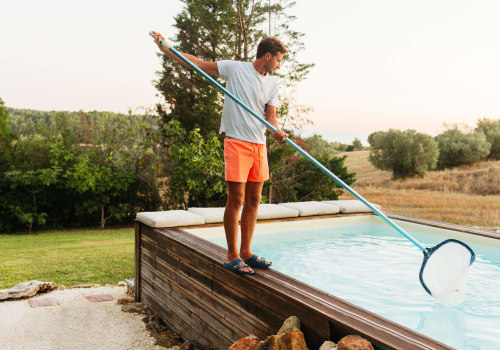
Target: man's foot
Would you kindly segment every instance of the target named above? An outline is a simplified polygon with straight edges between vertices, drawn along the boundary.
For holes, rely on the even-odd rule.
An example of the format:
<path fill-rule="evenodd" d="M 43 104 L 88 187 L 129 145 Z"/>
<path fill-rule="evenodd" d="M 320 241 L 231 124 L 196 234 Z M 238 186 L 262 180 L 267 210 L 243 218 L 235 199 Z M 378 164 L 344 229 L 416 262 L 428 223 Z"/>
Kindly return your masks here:
<path fill-rule="evenodd" d="M 241 258 L 232 261 L 231 262 L 227 261 L 223 264 L 224 267 L 238 274 L 254 274 L 254 271 L 249 265 L 245 264 Z"/>
<path fill-rule="evenodd" d="M 258 255 L 252 254 L 254 255 L 250 255 L 247 259 L 244 259 L 244 262 L 248 265 L 253 268 L 267 268 L 271 266 L 273 264 L 269 261 L 265 259 L 267 258 L 256 256 Z"/>

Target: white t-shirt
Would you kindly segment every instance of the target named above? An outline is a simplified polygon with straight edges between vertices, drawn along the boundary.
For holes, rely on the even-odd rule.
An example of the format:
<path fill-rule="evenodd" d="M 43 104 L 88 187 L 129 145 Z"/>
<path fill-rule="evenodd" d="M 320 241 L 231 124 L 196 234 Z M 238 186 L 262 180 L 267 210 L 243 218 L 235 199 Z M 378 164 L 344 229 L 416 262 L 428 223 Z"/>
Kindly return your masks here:
<path fill-rule="evenodd" d="M 265 119 L 265 104 L 277 106 L 278 100 L 278 84 L 275 78 L 268 74 L 264 76 L 258 73 L 251 62 L 246 62 L 225 60 L 217 62 L 219 74 L 227 82 L 226 88 L 252 110 Z M 228 136 L 252 143 L 265 144 L 266 142 L 265 134 L 266 126 L 245 110 L 229 97 L 225 95 L 221 124 L 219 132 L 224 133 Z"/>

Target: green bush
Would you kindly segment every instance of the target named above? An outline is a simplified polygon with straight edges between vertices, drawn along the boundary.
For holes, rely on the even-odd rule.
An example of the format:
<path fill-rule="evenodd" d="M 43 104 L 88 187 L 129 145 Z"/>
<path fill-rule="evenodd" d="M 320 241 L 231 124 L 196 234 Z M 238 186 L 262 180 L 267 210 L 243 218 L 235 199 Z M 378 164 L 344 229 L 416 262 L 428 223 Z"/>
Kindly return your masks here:
<path fill-rule="evenodd" d="M 23 110 L 10 110 L 6 117 L 10 128 L 14 131 L 7 142 L 2 138 L 0 157 L 0 232 L 47 227 L 54 228 L 105 225 L 109 223 L 130 223 L 135 217 L 135 213 L 142 210 L 156 210 L 162 205 L 158 185 L 163 166 L 159 149 L 160 130 L 154 117 L 117 114 L 104 112 L 77 113 L 46 112 Z M 0 114 L 6 111 L 1 105 Z"/>
<path fill-rule="evenodd" d="M 224 176 L 224 164 L 223 147 L 216 133 L 212 131 L 203 136 L 198 128 L 188 131 L 177 120 L 172 120 L 164 125 L 163 129 L 165 141 L 165 148 L 167 158 L 166 169 L 169 183 L 165 197 L 166 207 L 174 209 L 181 208 L 185 209 L 189 206 L 221 206 L 225 205 L 226 186 Z"/>
<path fill-rule="evenodd" d="M 486 137 L 486 141 L 491 144 L 490 154 L 488 156 L 489 159 L 500 159 L 500 119 L 493 120 L 485 118 L 478 120 L 477 125 L 475 131 L 484 133 Z"/>
<path fill-rule="evenodd" d="M 439 155 L 438 166 L 440 169 L 453 167 L 461 165 L 472 164 L 486 159 L 490 152 L 491 144 L 487 142 L 485 134 L 482 132 L 476 132 L 467 134 L 454 127 L 435 137 L 439 147 Z"/>
<path fill-rule="evenodd" d="M 437 161 L 439 152 L 437 144 L 431 136 L 412 130 L 403 131 L 391 129 L 386 132 L 381 131 L 373 133 L 369 136 L 368 141 L 371 147 L 369 161 L 377 168 L 383 170 L 392 170 L 394 179 L 419 176 L 423 176 L 425 172 L 436 168 Z"/>
<path fill-rule="evenodd" d="M 342 188 L 319 169 L 301 155 L 292 147 L 278 143 L 269 135 L 267 140 L 270 171 L 270 180 L 264 184 L 263 195 L 263 201 L 269 203 L 315 200 L 337 199 L 343 192 Z M 287 131 L 293 141 L 349 185 L 355 181 L 355 173 L 349 173 L 347 168 L 344 164 L 346 157 L 335 157 L 336 150 L 333 144 L 326 141 L 319 135 L 314 135 L 305 139 L 294 136 L 292 132 Z"/>
<path fill-rule="evenodd" d="M 301 181 L 297 181 L 294 187 L 297 194 L 297 198 L 301 201 L 312 200 L 333 200 L 338 199 L 343 192 L 343 188 L 308 160 L 301 156 L 297 166 L 296 172 L 301 175 Z M 356 181 L 355 173 L 349 173 L 347 167 L 343 164 L 347 156 L 339 157 L 332 157 L 325 154 L 316 157 L 316 160 L 322 164 L 333 173 L 348 185 L 350 185 Z"/>

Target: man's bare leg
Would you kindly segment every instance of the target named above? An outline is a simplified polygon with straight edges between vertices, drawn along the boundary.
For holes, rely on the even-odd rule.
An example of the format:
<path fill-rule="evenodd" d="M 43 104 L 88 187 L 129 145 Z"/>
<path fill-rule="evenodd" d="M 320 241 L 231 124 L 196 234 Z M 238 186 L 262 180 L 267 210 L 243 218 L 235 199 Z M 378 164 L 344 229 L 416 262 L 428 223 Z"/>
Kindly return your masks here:
<path fill-rule="evenodd" d="M 245 200 L 245 189 L 246 185 L 245 183 L 233 182 L 227 181 L 228 191 L 228 199 L 224 214 L 224 226 L 228 249 L 228 254 L 226 262 L 228 263 L 241 257 L 238 251 L 237 241 L 238 235 L 238 230 L 239 212 Z M 251 268 L 247 267 L 242 267 L 240 271 L 251 271 Z M 242 260 L 238 265 L 245 264 Z"/>
<path fill-rule="evenodd" d="M 242 212 L 241 223 L 241 231 L 242 239 L 241 237 L 240 257 L 245 260 L 250 258 L 253 254 L 251 251 L 251 245 L 257 219 L 258 209 L 260 202 L 262 189 L 264 182 L 247 182 L 245 190 L 244 204 Z M 260 256 L 256 261 L 261 261 Z"/>

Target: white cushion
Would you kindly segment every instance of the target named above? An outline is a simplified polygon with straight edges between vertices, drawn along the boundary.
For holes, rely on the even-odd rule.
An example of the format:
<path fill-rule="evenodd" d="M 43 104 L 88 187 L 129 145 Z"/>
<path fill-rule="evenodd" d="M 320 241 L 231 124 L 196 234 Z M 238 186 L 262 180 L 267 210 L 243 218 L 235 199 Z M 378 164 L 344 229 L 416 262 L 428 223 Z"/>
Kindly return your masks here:
<path fill-rule="evenodd" d="M 160 227 L 172 227 L 181 226 L 200 225 L 205 223 L 204 217 L 184 210 L 171 210 L 169 211 L 145 212 L 141 212 L 136 215 L 136 220 L 142 222 L 148 226 L 157 228 Z"/>
<path fill-rule="evenodd" d="M 293 217 L 297 217 L 299 214 L 298 210 L 293 209 L 275 204 L 260 204 L 258 210 L 257 220 L 283 218 Z"/>
<path fill-rule="evenodd" d="M 190 212 L 201 216 L 204 217 L 205 221 L 206 224 L 211 223 L 219 223 L 223 222 L 223 218 L 225 209 L 224 207 L 202 208 L 198 207 L 194 207 L 192 208 L 188 208 L 189 213 Z"/>
<path fill-rule="evenodd" d="M 299 215 L 297 210 L 277 205 L 278 204 L 260 204 L 258 210 L 258 214 L 257 219 L 259 220 L 280 218 L 295 217 Z M 188 208 L 188 211 L 201 216 L 205 217 L 205 223 L 218 223 L 223 222 L 223 218 L 225 209 L 224 207 L 218 208 L 206 208 L 194 207 L 192 208 Z M 241 216 L 242 210 L 240 210 L 240 220 Z"/>
<path fill-rule="evenodd" d="M 341 213 L 351 213 L 368 212 L 372 212 L 372 210 L 368 208 L 365 204 L 358 200 L 333 200 L 329 201 L 323 201 L 323 203 L 331 204 L 335 205 L 339 207 Z M 377 204 L 371 203 L 369 203 L 378 209 L 381 210 L 381 206 Z"/>
<path fill-rule="evenodd" d="M 310 201 L 306 202 L 297 202 L 283 203 L 278 205 L 297 210 L 299 212 L 299 216 L 326 215 L 329 214 L 335 214 L 339 213 L 339 207 L 335 205 L 330 204 L 316 201 Z"/>

